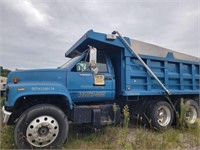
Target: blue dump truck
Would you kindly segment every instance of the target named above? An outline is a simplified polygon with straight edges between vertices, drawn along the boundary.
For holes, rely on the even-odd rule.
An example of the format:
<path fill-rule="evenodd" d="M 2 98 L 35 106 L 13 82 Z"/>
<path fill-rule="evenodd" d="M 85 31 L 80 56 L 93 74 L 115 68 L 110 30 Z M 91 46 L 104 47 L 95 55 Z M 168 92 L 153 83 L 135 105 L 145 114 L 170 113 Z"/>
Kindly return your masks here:
<path fill-rule="evenodd" d="M 46 148 L 60 146 L 66 141 L 68 135 L 69 123 L 76 124 L 88 124 L 96 128 L 109 123 L 119 123 L 123 117 L 122 111 L 124 106 L 128 105 L 131 119 L 137 119 L 138 114 L 145 120 L 150 120 L 152 126 L 160 130 L 168 129 L 175 121 L 176 117 L 176 111 L 180 113 L 180 99 L 184 100 L 183 102 L 189 106 L 184 115 L 184 119 L 190 124 L 194 124 L 198 117 L 200 116 L 199 111 L 200 108 L 199 95 L 200 90 L 199 85 L 200 73 L 199 69 L 200 59 L 198 58 L 180 53 L 161 47 L 124 37 L 117 31 L 112 32 L 112 34 L 106 34 L 95 32 L 91 29 L 79 39 L 64 55 L 69 59 L 64 65 L 55 69 L 25 70 L 19 70 L 11 72 L 8 77 L 4 104 L 2 110 L 4 124 L 11 125 L 15 124 L 14 135 L 14 139 L 15 143 L 18 148 Z"/>

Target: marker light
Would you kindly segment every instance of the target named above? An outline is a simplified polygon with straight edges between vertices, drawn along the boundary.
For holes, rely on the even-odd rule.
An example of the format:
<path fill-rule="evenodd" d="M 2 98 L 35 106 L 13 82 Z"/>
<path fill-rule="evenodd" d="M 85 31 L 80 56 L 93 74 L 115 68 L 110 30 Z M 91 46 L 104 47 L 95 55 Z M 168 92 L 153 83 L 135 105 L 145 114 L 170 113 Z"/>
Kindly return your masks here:
<path fill-rule="evenodd" d="M 19 79 L 17 77 L 13 77 L 13 83 L 15 84 L 19 82 Z"/>
<path fill-rule="evenodd" d="M 107 40 L 115 40 L 116 39 L 116 35 L 114 34 L 107 34 L 106 37 Z"/>

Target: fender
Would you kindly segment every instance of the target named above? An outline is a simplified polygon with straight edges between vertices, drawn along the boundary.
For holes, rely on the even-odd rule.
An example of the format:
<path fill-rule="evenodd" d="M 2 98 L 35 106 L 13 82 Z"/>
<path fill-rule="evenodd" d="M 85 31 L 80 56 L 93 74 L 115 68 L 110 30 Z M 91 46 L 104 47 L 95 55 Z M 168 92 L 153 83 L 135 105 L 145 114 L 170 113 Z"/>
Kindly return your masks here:
<path fill-rule="evenodd" d="M 56 83 L 29 83 L 15 84 L 11 83 L 13 84 L 8 84 L 9 90 L 8 96 L 9 100 L 8 99 L 5 103 L 6 106 L 13 107 L 18 99 L 21 97 L 25 96 L 34 95 L 62 95 L 66 97 L 68 101 L 71 110 L 72 108 L 72 100 L 67 88 L 62 84 Z"/>

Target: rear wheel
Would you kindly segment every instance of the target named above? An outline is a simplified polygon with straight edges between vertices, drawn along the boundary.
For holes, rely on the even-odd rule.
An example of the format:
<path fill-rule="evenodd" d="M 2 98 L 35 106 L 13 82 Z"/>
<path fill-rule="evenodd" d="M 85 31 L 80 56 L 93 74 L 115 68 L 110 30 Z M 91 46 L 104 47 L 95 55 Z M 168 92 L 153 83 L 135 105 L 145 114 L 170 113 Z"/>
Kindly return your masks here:
<path fill-rule="evenodd" d="M 68 131 L 68 122 L 67 117 L 60 109 L 55 106 L 48 104 L 39 104 L 41 105 L 37 105 L 30 108 L 25 112 L 23 114 L 18 120 L 14 130 L 14 140 L 17 147 L 21 149 L 40 148 L 53 148 L 59 146 L 61 146 L 65 141 L 67 137 Z"/>
<path fill-rule="evenodd" d="M 184 120 L 191 125 L 193 125 L 196 121 L 198 117 L 199 119 L 200 115 L 199 108 L 198 109 L 198 104 L 193 100 L 185 100 L 185 108 L 186 106 L 183 116 Z"/>
<path fill-rule="evenodd" d="M 156 129 L 163 130 L 164 130 L 170 127 L 171 126 L 173 121 L 174 115 L 172 108 L 169 103 L 168 103 L 164 101 L 160 101 L 153 103 L 149 106 L 147 115 L 148 117 L 151 121 L 151 126 Z"/>

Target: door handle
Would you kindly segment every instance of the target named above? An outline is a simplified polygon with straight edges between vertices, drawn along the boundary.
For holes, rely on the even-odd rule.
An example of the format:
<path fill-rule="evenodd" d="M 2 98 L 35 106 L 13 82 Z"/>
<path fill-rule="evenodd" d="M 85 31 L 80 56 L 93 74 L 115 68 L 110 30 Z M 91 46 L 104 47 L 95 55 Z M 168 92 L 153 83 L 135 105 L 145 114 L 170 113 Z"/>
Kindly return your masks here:
<path fill-rule="evenodd" d="M 105 78 L 103 79 L 108 80 L 112 80 L 114 78 L 111 76 L 105 76 Z"/>

